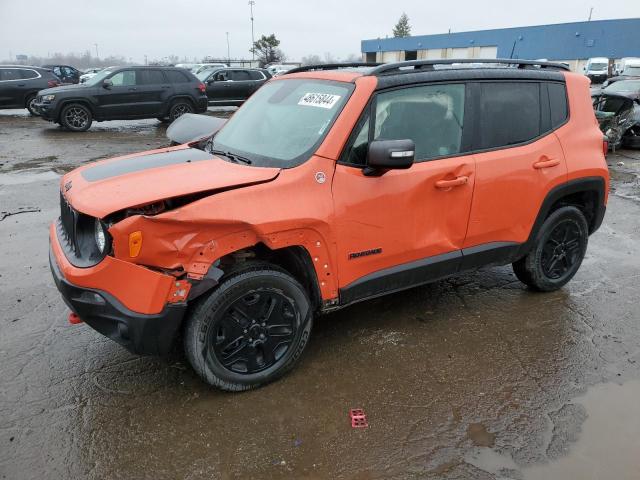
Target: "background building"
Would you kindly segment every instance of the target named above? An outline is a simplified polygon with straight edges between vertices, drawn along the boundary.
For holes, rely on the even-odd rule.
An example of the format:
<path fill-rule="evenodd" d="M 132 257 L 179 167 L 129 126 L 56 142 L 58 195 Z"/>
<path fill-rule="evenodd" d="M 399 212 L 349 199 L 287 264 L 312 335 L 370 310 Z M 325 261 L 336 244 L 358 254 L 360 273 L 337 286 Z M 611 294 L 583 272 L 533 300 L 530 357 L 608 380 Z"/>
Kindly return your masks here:
<path fill-rule="evenodd" d="M 364 40 L 360 43 L 364 61 L 390 62 L 407 60 L 455 58 L 497 58 L 546 59 L 566 62 L 575 70 L 582 69 L 588 58 L 599 57 L 618 59 L 625 57 L 640 57 L 640 18 L 630 19 L 606 20 L 510 28 L 394 38 Z"/>

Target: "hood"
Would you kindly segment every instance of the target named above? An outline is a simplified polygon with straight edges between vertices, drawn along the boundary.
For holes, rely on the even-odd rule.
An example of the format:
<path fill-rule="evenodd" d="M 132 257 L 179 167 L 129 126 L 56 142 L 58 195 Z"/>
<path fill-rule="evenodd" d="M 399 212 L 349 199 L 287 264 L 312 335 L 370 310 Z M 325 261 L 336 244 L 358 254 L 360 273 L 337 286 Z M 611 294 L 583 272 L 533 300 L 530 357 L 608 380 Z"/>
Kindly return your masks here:
<path fill-rule="evenodd" d="M 38 91 L 39 95 L 44 95 L 60 93 L 76 90 L 82 88 L 86 88 L 89 86 L 86 84 L 82 84 L 66 84 L 56 87 L 44 89 L 39 92 Z"/>
<path fill-rule="evenodd" d="M 194 148 L 180 146 L 141 153 L 102 161 L 81 167 L 65 175 L 61 180 L 61 189 L 68 202 L 79 212 L 96 217 L 103 218 L 110 214 L 130 207 L 146 205 L 158 201 L 208 191 L 222 190 L 271 181 L 278 176 L 280 169 L 255 167 L 231 163 L 208 153 Z"/>

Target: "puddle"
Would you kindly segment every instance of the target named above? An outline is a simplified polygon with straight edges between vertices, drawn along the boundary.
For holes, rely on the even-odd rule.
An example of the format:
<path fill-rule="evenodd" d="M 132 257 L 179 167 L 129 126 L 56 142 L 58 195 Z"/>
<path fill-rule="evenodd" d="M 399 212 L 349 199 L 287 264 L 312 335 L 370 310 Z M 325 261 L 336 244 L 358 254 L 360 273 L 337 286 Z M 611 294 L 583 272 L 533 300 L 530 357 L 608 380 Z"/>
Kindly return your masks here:
<path fill-rule="evenodd" d="M 465 461 L 501 479 L 527 480 L 574 479 L 607 480 L 640 480 L 640 381 L 631 381 L 621 385 L 611 383 L 601 384 L 590 388 L 584 396 L 577 398 L 564 408 L 586 411 L 584 423 L 577 427 L 577 441 L 566 446 L 567 454 L 549 462 L 528 467 L 518 467 L 510 456 L 501 454 L 490 448 L 475 448 L 465 457 Z M 553 453 L 548 450 L 548 455 Z"/>
<path fill-rule="evenodd" d="M 569 455 L 548 464 L 531 467 L 522 470 L 524 480 L 571 479 L 594 479 L 636 480 L 640 478 L 640 381 L 631 381 L 621 385 L 608 383 L 595 386 L 589 389 L 586 395 L 574 400 L 585 407 L 588 416 L 582 427 L 578 442 L 569 446 Z"/>

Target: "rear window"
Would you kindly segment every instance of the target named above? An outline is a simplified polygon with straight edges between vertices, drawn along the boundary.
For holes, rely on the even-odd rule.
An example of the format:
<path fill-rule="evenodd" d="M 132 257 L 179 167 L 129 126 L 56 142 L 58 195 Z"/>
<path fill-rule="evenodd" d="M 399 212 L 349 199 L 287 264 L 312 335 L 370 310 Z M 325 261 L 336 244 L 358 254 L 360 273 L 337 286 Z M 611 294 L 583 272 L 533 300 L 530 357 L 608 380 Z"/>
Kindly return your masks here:
<path fill-rule="evenodd" d="M 164 72 L 170 83 L 189 83 L 191 80 L 189 76 L 185 73 L 177 70 L 167 70 Z"/>
<path fill-rule="evenodd" d="M 265 78 L 263 74 L 260 72 L 256 70 L 250 70 L 249 73 L 251 80 L 262 80 Z"/>
<path fill-rule="evenodd" d="M 160 84 L 165 83 L 164 76 L 160 70 L 139 70 L 137 73 L 138 79 L 136 84 L 143 85 L 156 84 Z"/>
<path fill-rule="evenodd" d="M 20 71 L 22 79 L 29 79 L 36 78 L 38 77 L 38 73 L 36 71 L 29 69 L 23 69 Z"/>
<path fill-rule="evenodd" d="M 540 109 L 540 84 L 531 82 L 499 82 L 494 83 L 480 83 L 480 107 L 479 122 L 475 144 L 476 149 L 486 149 L 514 145 L 532 140 L 540 135 L 541 114 Z"/>
<path fill-rule="evenodd" d="M 566 92 L 566 88 L 564 84 L 556 83 L 548 83 L 548 89 L 550 109 L 551 119 L 551 125 L 554 130 L 556 128 L 565 122 L 568 116 L 568 109 Z"/>

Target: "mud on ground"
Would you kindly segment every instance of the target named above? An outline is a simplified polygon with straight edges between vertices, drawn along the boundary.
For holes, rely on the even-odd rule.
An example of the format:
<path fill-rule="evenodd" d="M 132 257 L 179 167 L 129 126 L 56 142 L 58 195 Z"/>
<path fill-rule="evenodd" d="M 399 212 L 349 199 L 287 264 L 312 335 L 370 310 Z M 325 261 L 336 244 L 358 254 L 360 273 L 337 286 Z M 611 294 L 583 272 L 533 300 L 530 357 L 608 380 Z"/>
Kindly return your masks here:
<path fill-rule="evenodd" d="M 603 478 L 640 479 L 640 401 L 640 308 L 637 301 L 640 284 L 640 152 L 622 151 L 608 156 L 614 182 L 604 226 L 591 237 L 587 256 L 576 278 L 560 291 L 547 294 L 531 293 L 517 281 L 509 267 L 489 268 L 345 309 L 317 320 L 309 347 L 297 368 L 281 382 L 244 394 L 225 394 L 204 386 L 179 354 L 166 358 L 137 357 L 85 326 L 70 326 L 65 319 L 68 312 L 52 282 L 48 266 L 47 224 L 58 215 L 58 175 L 88 161 L 166 145 L 163 126 L 155 120 L 96 124 L 88 133 L 73 134 L 19 112 L 0 112 L 0 479 L 232 479 L 239 478 L 354 479 L 470 479 Z M 357 406 L 368 414 L 369 429 L 353 430 L 346 413 Z"/>

